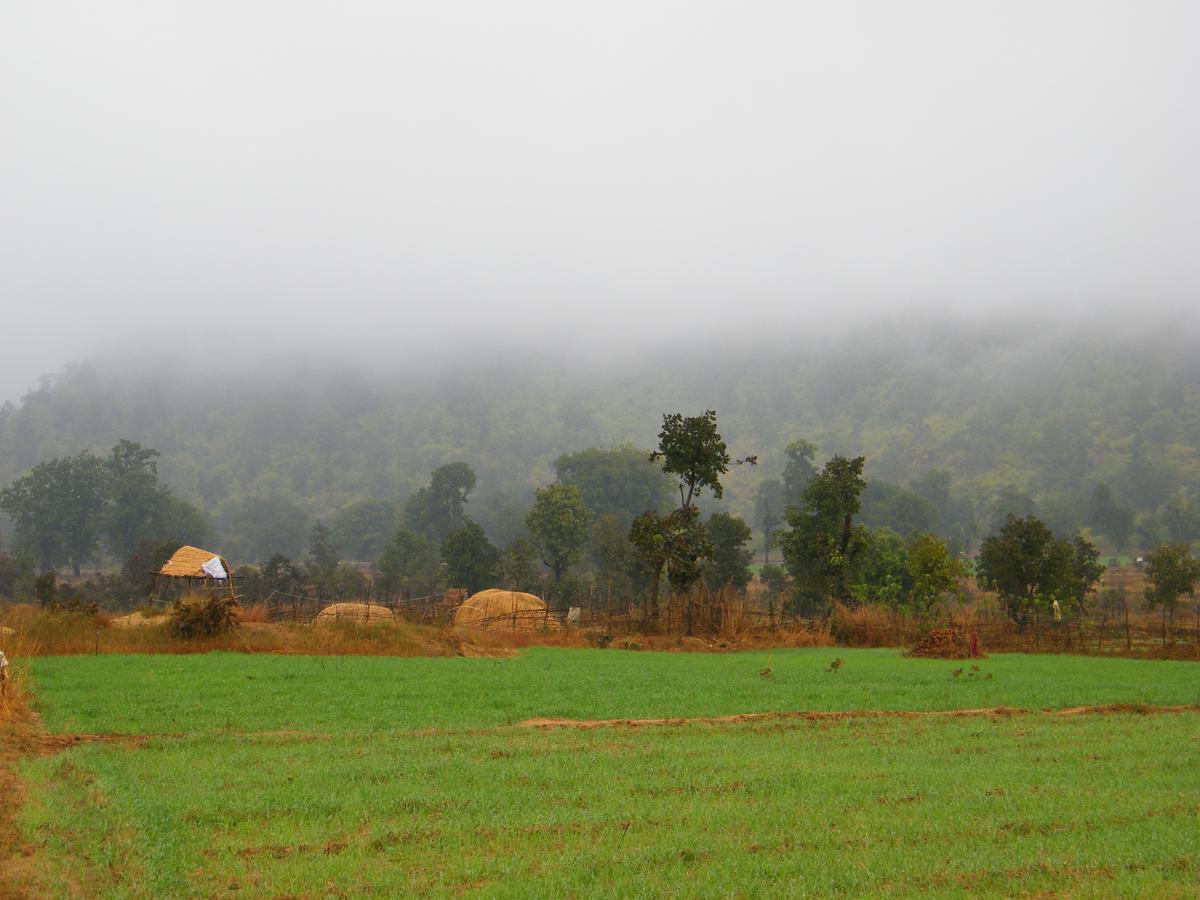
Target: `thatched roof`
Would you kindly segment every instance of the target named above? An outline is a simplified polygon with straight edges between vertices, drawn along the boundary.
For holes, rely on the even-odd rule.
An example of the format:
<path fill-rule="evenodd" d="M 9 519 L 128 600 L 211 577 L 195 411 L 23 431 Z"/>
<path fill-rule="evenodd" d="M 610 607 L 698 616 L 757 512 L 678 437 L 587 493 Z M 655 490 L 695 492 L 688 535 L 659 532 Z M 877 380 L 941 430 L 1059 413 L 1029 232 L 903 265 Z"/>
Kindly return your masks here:
<path fill-rule="evenodd" d="M 555 617 L 547 614 L 546 604 L 538 597 L 527 593 L 496 589 L 488 589 L 474 594 L 454 612 L 454 622 L 456 626 L 483 628 L 492 627 L 504 627 L 516 629 L 535 629 L 543 627 L 556 630 L 562 626 Z"/>
<path fill-rule="evenodd" d="M 193 546 L 185 545 L 177 550 L 167 562 L 163 565 L 158 574 L 173 577 L 210 579 L 214 576 L 204 571 L 203 566 L 215 558 L 219 560 L 227 575 L 231 570 L 227 562 L 217 554 Z"/>

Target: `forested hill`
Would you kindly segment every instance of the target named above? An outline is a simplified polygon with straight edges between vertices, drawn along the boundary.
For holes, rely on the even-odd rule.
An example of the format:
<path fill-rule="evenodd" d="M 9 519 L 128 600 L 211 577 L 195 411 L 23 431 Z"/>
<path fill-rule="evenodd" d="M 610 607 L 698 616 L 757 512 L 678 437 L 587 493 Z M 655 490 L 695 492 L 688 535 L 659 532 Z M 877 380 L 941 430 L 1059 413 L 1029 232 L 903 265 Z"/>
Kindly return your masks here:
<path fill-rule="evenodd" d="M 422 485 L 437 465 L 464 459 L 479 475 L 468 513 L 493 530 L 497 516 L 526 508 L 534 487 L 554 479 L 553 461 L 562 453 L 597 446 L 653 447 L 663 412 L 713 409 L 734 454 L 758 453 L 760 464 L 730 473 L 725 504 L 754 523 L 754 493 L 761 479 L 780 475 L 784 446 L 800 437 L 817 444 L 819 459 L 834 453 L 867 455 L 867 478 L 905 485 L 936 468 L 950 472 L 953 491 L 981 528 L 1006 505 L 1019 513 L 1028 507 L 1061 529 L 1085 525 L 1096 484 L 1107 483 L 1115 502 L 1138 512 L 1142 538 L 1200 536 L 1200 360 L 1194 335 L 1186 329 L 1105 326 L 1064 328 L 1054 334 L 1012 319 L 1003 326 L 925 321 L 843 329 L 835 336 L 799 336 L 785 348 L 742 342 L 680 345 L 620 365 L 574 364 L 568 358 L 517 353 L 457 358 L 449 352 L 422 362 L 415 374 L 404 367 L 353 370 L 317 359 L 259 370 L 214 360 L 198 374 L 170 365 L 90 363 L 73 366 L 0 413 L 0 486 L 37 462 L 90 447 L 102 452 L 123 437 L 161 450 L 160 473 L 178 494 L 197 503 L 223 538 L 243 527 L 248 501 L 273 498 L 297 504 L 308 517 L 327 519 L 358 496 L 400 500 Z"/>

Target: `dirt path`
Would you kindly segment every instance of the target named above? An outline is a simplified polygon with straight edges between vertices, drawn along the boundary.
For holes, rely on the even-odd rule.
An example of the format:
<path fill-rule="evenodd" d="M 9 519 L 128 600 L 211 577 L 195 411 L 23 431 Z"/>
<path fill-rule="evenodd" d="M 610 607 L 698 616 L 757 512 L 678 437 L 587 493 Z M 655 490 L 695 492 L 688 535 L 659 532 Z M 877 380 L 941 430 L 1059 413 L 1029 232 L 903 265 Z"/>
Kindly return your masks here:
<path fill-rule="evenodd" d="M 1025 708 L 997 707 L 928 711 L 878 710 L 839 711 L 776 711 L 703 717 L 585 720 L 558 718 L 533 718 L 520 722 L 517 727 L 549 729 L 558 728 L 589 729 L 611 727 L 675 726 L 693 724 L 716 724 L 788 719 L 798 719 L 814 721 L 835 721 L 856 718 L 897 718 L 902 719 L 984 717 L 1009 717 L 1021 715 L 1073 716 L 1094 714 L 1098 715 L 1122 713 L 1148 714 L 1176 714 L 1200 711 L 1200 705 L 1168 706 L 1154 706 L 1138 704 L 1113 704 L 1101 706 L 1083 706 L 1060 709 L 1033 710 Z"/>
<path fill-rule="evenodd" d="M 48 734 L 37 715 L 22 707 L 11 709 L 11 715 L 0 722 L 0 897 L 7 898 L 33 897 L 29 887 L 33 880 L 33 848 L 22 843 L 17 823 L 17 816 L 25 800 L 26 786 L 16 773 L 15 769 L 20 760 L 59 752 L 79 742 L 73 738 Z"/>

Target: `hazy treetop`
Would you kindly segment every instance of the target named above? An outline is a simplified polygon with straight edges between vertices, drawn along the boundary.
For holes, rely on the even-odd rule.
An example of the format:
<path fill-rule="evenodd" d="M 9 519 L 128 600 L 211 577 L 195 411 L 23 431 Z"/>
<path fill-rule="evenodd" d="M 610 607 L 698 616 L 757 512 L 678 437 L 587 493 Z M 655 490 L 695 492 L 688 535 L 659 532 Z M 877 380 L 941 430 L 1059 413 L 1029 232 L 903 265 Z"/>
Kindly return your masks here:
<path fill-rule="evenodd" d="M 208 341 L 292 346 L 331 342 L 352 359 L 401 343 L 442 359 L 448 347 L 568 339 L 594 353 L 637 335 L 662 339 L 706 331 L 821 327 L 831 319 L 917 304 L 987 310 L 1181 306 L 1200 288 L 1200 184 L 1194 90 L 1200 79 L 1200 5 L 1184 0 L 1143 3 L 1042 0 L 747 4 L 618 0 L 588 8 L 543 0 L 344 4 L 271 0 L 185 4 L 40 0 L 0 10 L 0 226 L 4 351 L 0 356 L 0 401 L 14 397 L 66 361 L 107 348 Z"/>

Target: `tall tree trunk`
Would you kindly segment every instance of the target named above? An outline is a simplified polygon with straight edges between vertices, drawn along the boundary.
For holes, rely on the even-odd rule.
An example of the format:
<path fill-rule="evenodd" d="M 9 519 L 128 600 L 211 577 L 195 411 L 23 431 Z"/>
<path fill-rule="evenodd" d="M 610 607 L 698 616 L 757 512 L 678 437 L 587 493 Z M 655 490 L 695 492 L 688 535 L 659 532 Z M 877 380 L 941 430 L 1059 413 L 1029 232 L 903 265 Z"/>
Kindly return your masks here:
<path fill-rule="evenodd" d="M 652 579 L 651 594 L 650 598 L 647 618 L 648 622 L 648 629 L 652 632 L 656 631 L 659 617 L 659 594 L 662 569 L 660 565 L 655 571 Z"/>

